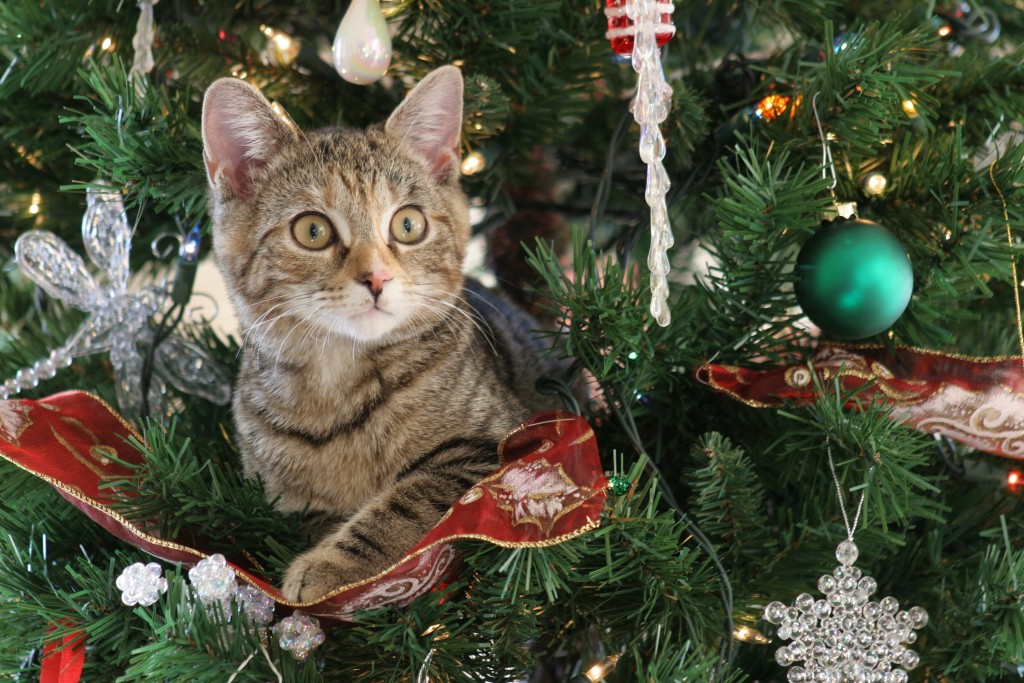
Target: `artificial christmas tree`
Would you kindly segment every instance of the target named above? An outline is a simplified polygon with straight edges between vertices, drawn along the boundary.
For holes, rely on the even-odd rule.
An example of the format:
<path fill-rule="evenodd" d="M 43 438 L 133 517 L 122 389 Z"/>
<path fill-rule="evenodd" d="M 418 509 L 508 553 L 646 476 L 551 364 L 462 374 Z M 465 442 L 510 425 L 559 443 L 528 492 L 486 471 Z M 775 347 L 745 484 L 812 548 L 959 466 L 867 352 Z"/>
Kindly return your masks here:
<path fill-rule="evenodd" d="M 1017 267 L 1024 158 L 1019 132 L 1024 113 L 1024 12 L 1013 3 L 714 2 L 626 3 L 671 18 L 676 30 L 657 55 L 672 97 L 658 137 L 634 122 L 637 72 L 610 47 L 605 2 L 382 1 L 392 54 L 385 76 L 360 86 L 339 77 L 330 47 L 349 6 L 375 3 L 2 1 L 0 8 L 0 382 L 11 400 L 0 403 L 0 671 L 18 680 L 331 681 L 801 680 L 797 667 L 780 667 L 777 651 L 792 636 L 811 656 L 781 658 L 830 667 L 827 650 L 843 645 L 844 667 L 827 680 L 902 680 L 874 667 L 894 652 L 872 653 L 885 627 L 823 615 L 840 634 L 807 640 L 820 577 L 857 571 L 874 582 L 821 592 L 889 610 L 889 597 L 927 612 L 904 610 L 917 657 L 899 659 L 913 681 L 990 681 L 1017 677 L 1024 662 L 1024 511 L 1020 499 L 1022 330 Z M 609 485 L 603 507 L 557 544 L 497 544 L 469 537 L 456 541 L 461 567 L 408 604 L 369 607 L 317 623 L 280 602 L 269 624 L 264 591 L 204 602 L 188 573 L 197 557 L 163 560 L 152 587 L 127 569 L 154 558 L 67 501 L 86 495 L 15 456 L 38 435 L 49 444 L 34 456 L 59 467 L 59 454 L 86 468 L 125 467 L 95 485 L 123 526 L 225 559 L 273 586 L 308 541 L 301 515 L 278 513 L 257 483 L 242 478 L 226 396 L 242 339 L 217 336 L 189 286 L 197 258 L 210 259 L 189 231 L 208 236 L 200 122 L 202 93 L 219 76 L 246 78 L 307 128 L 383 120 L 413 83 L 443 63 L 458 65 L 466 81 L 463 171 L 480 243 L 524 245 L 520 259 L 536 271 L 532 294 L 558 323 L 552 352 L 572 359 L 570 373 L 551 384 L 590 424 Z M 914 277 L 909 304 L 886 328 L 854 344 L 798 306 L 798 252 L 838 212 L 837 201 L 858 202 L 856 217 L 882 226 L 905 251 Z M 90 392 L 135 422 L 113 446 L 84 416 L 62 423 L 50 397 L 70 389 Z M 667 288 L 666 327 L 652 318 L 647 255 L 651 221 L 671 226 Z M 112 210 L 80 227 L 92 199 L 121 194 L 127 211 Z M 15 240 L 27 233 L 49 244 L 15 264 Z M 652 212 L 647 190 L 664 194 L 667 213 Z M 527 216 L 542 216 L 544 241 L 534 241 Z M 574 407 L 571 388 L 589 385 L 585 404 Z M 855 533 L 858 556 L 834 554 Z M 97 335 L 115 330 L 117 352 Z"/>

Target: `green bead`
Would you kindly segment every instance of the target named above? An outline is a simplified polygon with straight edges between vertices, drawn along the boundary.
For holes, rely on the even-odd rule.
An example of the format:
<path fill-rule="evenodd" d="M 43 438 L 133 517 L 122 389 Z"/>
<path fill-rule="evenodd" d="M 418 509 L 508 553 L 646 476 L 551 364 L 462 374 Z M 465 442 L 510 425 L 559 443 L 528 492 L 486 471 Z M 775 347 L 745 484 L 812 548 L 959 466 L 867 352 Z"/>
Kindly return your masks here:
<path fill-rule="evenodd" d="M 828 335 L 839 338 L 860 339 L 885 331 L 899 318 L 909 303 L 913 287 L 913 272 L 904 247 L 890 232 L 880 225 L 861 219 L 838 219 L 823 226 L 805 243 L 797 257 L 795 290 L 797 299 L 805 314 Z"/>
<path fill-rule="evenodd" d="M 623 477 L 613 476 L 608 478 L 610 492 L 614 495 L 620 496 L 628 493 L 632 486 L 632 483 L 630 479 Z"/>

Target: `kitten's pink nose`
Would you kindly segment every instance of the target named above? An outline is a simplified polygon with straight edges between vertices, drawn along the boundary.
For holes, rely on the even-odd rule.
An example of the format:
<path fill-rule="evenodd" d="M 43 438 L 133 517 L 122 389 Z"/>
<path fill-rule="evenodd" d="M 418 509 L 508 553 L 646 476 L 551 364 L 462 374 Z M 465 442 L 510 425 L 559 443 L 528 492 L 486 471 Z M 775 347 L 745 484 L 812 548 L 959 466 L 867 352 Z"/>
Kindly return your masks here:
<path fill-rule="evenodd" d="M 357 278 L 357 281 L 366 286 L 376 299 L 381 293 L 385 282 L 390 281 L 393 277 L 391 273 L 387 270 L 379 270 L 377 271 L 366 271 Z"/>

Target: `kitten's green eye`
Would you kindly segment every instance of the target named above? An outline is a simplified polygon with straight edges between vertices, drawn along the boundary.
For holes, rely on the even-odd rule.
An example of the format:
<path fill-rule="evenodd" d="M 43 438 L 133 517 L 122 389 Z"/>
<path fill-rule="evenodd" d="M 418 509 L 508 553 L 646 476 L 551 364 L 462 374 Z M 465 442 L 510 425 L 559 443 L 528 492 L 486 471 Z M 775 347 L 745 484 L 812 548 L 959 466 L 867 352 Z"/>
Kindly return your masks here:
<path fill-rule="evenodd" d="M 303 247 L 313 250 L 322 250 L 334 242 L 334 230 L 329 220 L 321 214 L 315 213 L 308 213 L 299 216 L 292 222 L 292 233 L 295 240 Z"/>
<path fill-rule="evenodd" d="M 415 244 L 423 239 L 427 230 L 426 218 L 419 209 L 412 207 L 405 207 L 396 212 L 391 220 L 390 231 L 395 240 L 404 244 Z"/>

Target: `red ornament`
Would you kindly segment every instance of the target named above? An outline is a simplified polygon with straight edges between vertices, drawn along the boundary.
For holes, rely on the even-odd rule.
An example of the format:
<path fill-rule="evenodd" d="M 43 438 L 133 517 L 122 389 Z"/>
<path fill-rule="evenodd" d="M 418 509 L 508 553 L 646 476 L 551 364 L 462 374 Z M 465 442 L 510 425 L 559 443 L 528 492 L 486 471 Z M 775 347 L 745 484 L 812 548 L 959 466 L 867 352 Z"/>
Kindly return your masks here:
<path fill-rule="evenodd" d="M 628 56 L 632 54 L 634 42 L 635 28 L 633 20 L 626 13 L 626 3 L 634 0 L 606 0 L 606 7 L 604 11 L 608 22 L 608 28 L 606 35 L 610 42 L 613 50 L 619 55 Z M 655 34 L 656 38 L 656 44 L 660 47 L 669 41 L 675 33 L 675 28 L 671 18 L 675 5 L 671 2 L 656 2 L 659 13 L 659 27 Z"/>

